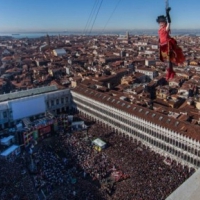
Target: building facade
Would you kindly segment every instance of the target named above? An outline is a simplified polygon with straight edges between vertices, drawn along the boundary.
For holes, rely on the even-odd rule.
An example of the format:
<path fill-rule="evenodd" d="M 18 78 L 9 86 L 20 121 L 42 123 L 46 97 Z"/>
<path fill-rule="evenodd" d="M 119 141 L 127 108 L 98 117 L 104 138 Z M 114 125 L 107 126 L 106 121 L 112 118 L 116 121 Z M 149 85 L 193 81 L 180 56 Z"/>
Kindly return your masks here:
<path fill-rule="evenodd" d="M 21 120 L 24 118 L 20 119 L 20 114 L 18 114 L 19 117 L 15 117 L 17 111 L 13 109 L 19 109 L 16 107 L 21 107 L 18 112 L 26 112 L 23 117 L 29 117 L 34 118 L 47 112 L 50 112 L 56 115 L 56 114 L 64 112 L 66 112 L 70 109 L 71 103 L 71 97 L 70 90 L 68 89 L 63 90 L 59 90 L 58 91 L 56 87 L 46 86 L 48 87 L 43 87 L 42 90 L 37 89 L 39 88 L 23 91 L 18 92 L 18 94 L 10 93 L 11 94 L 0 95 L 0 129 L 9 128 L 7 127 L 13 126 Z M 35 112 L 30 112 L 29 116 L 29 110 L 33 110 L 37 108 L 39 106 L 34 104 L 34 99 L 40 99 L 39 103 L 44 104 L 44 107 L 41 112 L 38 109 L 38 114 L 36 111 L 34 115 L 31 114 Z M 29 108 L 27 103 L 28 102 L 32 103 Z M 24 107 L 22 107 L 23 105 L 24 103 Z"/>
<path fill-rule="evenodd" d="M 200 145 L 199 141 L 192 139 L 181 134 L 173 130 L 174 129 L 166 128 L 156 123 L 152 123 L 151 120 L 147 120 L 142 117 L 138 117 L 137 115 L 131 114 L 124 111 L 126 106 L 127 110 L 134 109 L 133 105 L 129 105 L 124 103 L 122 103 L 123 110 L 116 106 L 117 102 L 122 102 L 116 100 L 112 97 L 102 95 L 102 98 L 105 97 L 104 100 L 95 100 L 99 94 L 96 94 L 99 92 L 93 92 L 94 94 L 93 99 L 91 96 L 92 91 L 87 90 L 85 93 L 79 90 L 73 90 L 72 92 L 74 104 L 73 107 L 79 111 L 82 114 L 98 122 L 103 124 L 111 129 L 116 132 L 125 134 L 129 137 L 141 142 L 155 151 L 163 155 L 171 158 L 177 160 L 177 162 L 193 167 L 198 168 L 200 165 Z M 141 112 L 140 116 L 144 115 L 152 114 L 148 111 L 135 107 L 135 110 L 140 109 L 134 113 Z M 109 105 L 104 102 L 108 101 L 112 104 Z M 150 117 L 154 117 L 155 113 Z"/>
<path fill-rule="evenodd" d="M 138 67 L 135 69 L 135 72 L 143 73 L 144 74 L 149 77 L 150 77 L 151 81 L 152 80 L 158 76 L 158 72 L 155 70 L 150 68 L 146 68 Z"/>

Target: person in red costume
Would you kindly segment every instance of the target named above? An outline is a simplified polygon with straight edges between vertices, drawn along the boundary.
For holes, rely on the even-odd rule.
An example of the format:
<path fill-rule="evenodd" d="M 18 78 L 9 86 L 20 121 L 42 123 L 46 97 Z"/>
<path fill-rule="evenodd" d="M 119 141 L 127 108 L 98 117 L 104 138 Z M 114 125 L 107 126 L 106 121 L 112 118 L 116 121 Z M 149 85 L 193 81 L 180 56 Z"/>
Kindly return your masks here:
<path fill-rule="evenodd" d="M 157 22 L 159 23 L 159 27 L 160 27 L 158 32 L 159 36 L 160 55 L 160 60 L 163 62 L 167 61 L 169 65 L 168 66 L 166 78 L 168 80 L 174 78 L 175 74 L 174 70 L 173 69 L 173 64 L 177 65 L 181 64 L 185 61 L 185 57 L 184 56 L 181 48 L 177 45 L 177 41 L 173 38 L 170 35 L 170 26 L 171 20 L 169 12 L 170 12 L 171 8 L 167 8 L 166 11 L 166 16 L 163 15 L 159 16 L 158 15 Z"/>

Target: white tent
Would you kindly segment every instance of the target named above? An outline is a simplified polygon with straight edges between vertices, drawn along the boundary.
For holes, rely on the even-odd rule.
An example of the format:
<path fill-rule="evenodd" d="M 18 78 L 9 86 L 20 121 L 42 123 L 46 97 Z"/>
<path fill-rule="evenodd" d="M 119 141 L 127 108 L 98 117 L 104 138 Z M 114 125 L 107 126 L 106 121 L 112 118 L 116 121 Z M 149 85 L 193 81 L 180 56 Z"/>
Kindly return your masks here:
<path fill-rule="evenodd" d="M 12 142 L 14 142 L 14 136 L 7 136 L 9 137 L 5 137 L 0 140 L 1 145 L 9 146 L 11 143 Z"/>
<path fill-rule="evenodd" d="M 13 145 L 11 146 L 0 154 L 0 156 L 6 159 L 10 158 L 9 157 L 18 155 L 20 152 L 20 146 L 16 145 Z"/>
<path fill-rule="evenodd" d="M 98 138 L 94 140 L 93 141 L 92 143 L 96 146 L 100 147 L 101 149 L 105 148 L 106 144 L 105 142 Z"/>

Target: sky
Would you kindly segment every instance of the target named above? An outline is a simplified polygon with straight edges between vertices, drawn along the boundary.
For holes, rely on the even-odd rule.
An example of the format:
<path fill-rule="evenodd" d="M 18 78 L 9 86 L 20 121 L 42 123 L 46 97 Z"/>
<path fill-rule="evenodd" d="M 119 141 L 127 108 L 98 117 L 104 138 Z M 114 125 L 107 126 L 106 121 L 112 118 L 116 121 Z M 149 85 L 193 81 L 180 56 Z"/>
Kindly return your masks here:
<path fill-rule="evenodd" d="M 81 31 L 85 30 L 86 24 L 93 7 L 95 1 L 101 2 L 101 0 L 0 0 L 0 32 L 19 32 L 42 31 Z M 156 29 L 158 26 L 156 22 L 157 15 L 165 14 L 165 0 L 104 0 L 98 14 L 92 30 L 102 30 L 106 28 L 105 30 L 119 30 L 150 29 Z M 172 20 L 172 28 L 177 29 L 200 29 L 200 14 L 199 10 L 200 6 L 200 0 L 169 0 L 170 5 L 172 8 L 171 14 Z M 110 17 L 115 7 L 117 8 L 111 18 Z M 88 27 L 85 31 L 90 30 Z M 94 20 L 94 15 L 91 19 Z"/>

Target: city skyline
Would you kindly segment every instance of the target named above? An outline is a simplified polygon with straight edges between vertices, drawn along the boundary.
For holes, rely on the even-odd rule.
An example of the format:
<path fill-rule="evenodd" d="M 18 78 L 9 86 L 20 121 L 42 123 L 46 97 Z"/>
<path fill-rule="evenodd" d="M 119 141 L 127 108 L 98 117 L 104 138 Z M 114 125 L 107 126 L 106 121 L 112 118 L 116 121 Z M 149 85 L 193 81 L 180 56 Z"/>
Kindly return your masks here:
<path fill-rule="evenodd" d="M 93 7 L 96 1 L 100 5 L 101 1 L 87 0 L 83 1 L 78 0 L 74 1 L 70 0 L 66 1 L 62 0 L 57 1 L 50 0 L 47 2 L 37 0 L 33 1 L 28 0 L 28 1 L 23 0 L 19 1 L 9 0 L 6 1 L 0 0 L 1 5 L 0 10 L 0 32 L 26 32 L 57 31 L 84 31 L 85 29 L 89 32 L 90 30 L 97 31 L 106 30 L 104 31 L 115 30 L 123 30 L 127 29 L 131 30 L 136 29 L 142 29 L 146 30 L 151 29 L 157 29 L 156 18 L 159 15 L 165 14 L 165 0 L 159 0 L 150 1 L 146 0 L 126 0 L 122 1 L 111 0 L 108 2 L 102 1 L 103 2 L 95 21 L 96 12 L 91 18 L 91 24 L 87 27 L 85 27 Z M 193 4 L 192 4 L 185 0 L 178 0 L 174 1 L 170 0 L 170 5 L 172 8 L 172 29 L 200 29 L 200 25 L 198 21 L 200 14 L 198 11 L 199 1 L 193 0 Z M 93 22 L 94 22 L 94 26 L 92 27 Z"/>
<path fill-rule="evenodd" d="M 142 9 L 142 4 L 133 5 L 138 8 L 133 11 L 132 4 L 124 4 L 127 0 L 102 0 L 92 0 L 104 6 L 95 16 L 89 26 L 85 26 L 93 5 L 73 4 L 66 6 L 63 0 L 49 5 L 44 5 L 44 1 L 34 0 L 18 0 L 12 4 L 13 0 L 7 0 L 8 4 L 2 4 L 0 10 L 0 165 L 0 195 L 2 200 L 13 199 L 41 200 L 45 199 L 52 200 L 58 199 L 119 200 L 146 199 L 166 200 L 177 199 L 186 200 L 190 199 L 199 200 L 197 187 L 200 183 L 200 133 L 200 32 L 195 25 L 196 21 L 189 18 L 185 19 L 180 13 L 172 12 L 172 32 L 164 34 L 165 28 L 158 29 L 156 22 L 157 16 L 163 13 L 164 7 L 156 7 L 155 2 L 164 5 L 165 0 L 156 1 Z M 188 20 L 193 24 L 185 28 L 180 25 Z M 5 25 L 14 31 L 1 33 Z M 76 19 L 72 20 L 75 14 L 71 15 L 76 8 Z M 78 4 L 79 0 L 72 0 Z M 109 31 L 112 27 L 116 31 Z M 180 10 L 184 12 L 183 5 Z M 41 32 L 35 31 L 37 27 Z M 64 26 L 68 23 L 68 29 Z M 111 5 L 105 9 L 106 5 Z"/>

